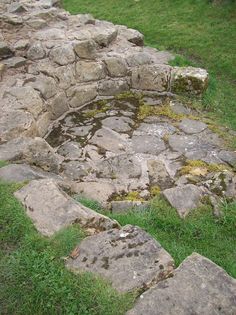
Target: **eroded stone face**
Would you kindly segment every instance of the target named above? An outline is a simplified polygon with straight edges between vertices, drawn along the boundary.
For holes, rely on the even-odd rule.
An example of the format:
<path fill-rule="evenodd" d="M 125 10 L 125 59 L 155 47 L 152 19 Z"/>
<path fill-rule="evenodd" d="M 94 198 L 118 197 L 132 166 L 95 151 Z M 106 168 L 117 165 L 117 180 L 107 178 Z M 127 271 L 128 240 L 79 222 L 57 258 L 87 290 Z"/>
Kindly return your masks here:
<path fill-rule="evenodd" d="M 175 67 L 172 72 L 171 85 L 171 90 L 176 93 L 187 92 L 191 94 L 200 95 L 201 95 L 206 88 L 207 88 L 208 82 L 208 74 L 206 70 L 197 68 L 189 67 L 185 67 L 179 68 Z"/>
<path fill-rule="evenodd" d="M 49 179 L 38 180 L 32 181 L 27 185 L 15 193 L 15 195 L 24 205 L 29 216 L 33 221 L 38 231 L 46 236 L 50 236 L 61 229 L 75 222 L 79 223 L 84 228 L 90 228 L 94 230 L 94 232 L 119 227 L 118 223 L 85 207 L 72 199 L 58 187 L 56 181 Z"/>
<path fill-rule="evenodd" d="M 188 213 L 191 210 L 197 208 L 200 204 L 201 199 L 203 195 L 203 191 L 198 187 L 194 185 L 190 184 L 189 184 L 187 185 L 186 185 L 170 188 L 163 191 L 163 194 L 165 197 L 173 207 L 177 209 L 178 212 L 181 217 L 185 217 Z"/>
<path fill-rule="evenodd" d="M 171 71 L 171 67 L 166 65 L 144 65 L 146 66 L 141 66 L 137 68 L 132 71 L 132 77 L 131 81 L 132 83 L 132 87 L 136 89 L 147 90 L 154 90 L 159 92 L 168 91 L 169 91 L 170 79 Z"/>
<path fill-rule="evenodd" d="M 236 302 L 235 298 L 236 284 L 236 280 L 232 278 L 221 268 L 208 259 L 194 252 L 192 255 L 185 259 L 178 269 L 174 272 L 174 276 L 157 284 L 142 295 L 137 301 L 133 309 L 127 312 L 127 315 L 176 315 L 190 315 L 188 314 L 205 315 L 213 314 L 220 315 L 233 315 L 236 311 Z"/>
<path fill-rule="evenodd" d="M 75 272 L 85 271 L 94 272 L 104 277 L 112 283 L 113 287 L 122 292 L 137 290 L 142 290 L 163 279 L 172 272 L 174 263 L 172 258 L 161 246 L 158 242 L 151 238 L 148 234 L 138 227 L 128 225 L 119 230 L 115 229 L 101 233 L 94 237 L 89 237 L 82 241 L 78 247 L 78 256 L 74 259 L 69 259 L 66 266 L 71 270 Z"/>
<path fill-rule="evenodd" d="M 229 161 L 233 161 L 233 152 L 221 150 L 221 142 L 218 136 L 210 131 L 205 123 L 187 118 L 182 119 L 177 123 L 167 116 L 158 115 L 139 119 L 139 103 L 147 102 L 151 110 L 155 105 L 157 110 L 163 103 L 163 99 L 146 97 L 140 100 L 136 98 L 118 98 L 100 102 L 95 102 L 76 112 L 66 115 L 59 125 L 50 133 L 47 139 L 54 147 L 58 147 L 58 153 L 64 156 L 65 160 L 61 165 L 61 174 L 69 179 L 78 182 L 73 186 L 82 189 L 74 189 L 77 193 L 88 198 L 90 193 L 92 199 L 99 201 L 108 208 L 118 195 L 119 201 L 133 193 L 138 200 L 147 201 L 153 196 L 162 192 L 171 205 L 176 209 L 181 217 L 185 217 L 191 211 L 200 206 L 202 197 L 208 195 L 226 196 L 231 199 L 235 193 L 234 185 L 229 179 L 234 177 L 230 171 L 223 185 L 218 185 L 220 179 L 213 179 L 207 171 L 197 168 L 189 169 L 189 174 L 181 176 L 182 169 L 186 164 L 188 160 L 201 160 L 200 162 L 223 164 L 220 155 Z M 70 93 L 74 99 L 77 91 L 71 89 Z M 216 189 L 217 184 L 221 189 Z M 90 185 L 95 189 L 89 189 Z"/>

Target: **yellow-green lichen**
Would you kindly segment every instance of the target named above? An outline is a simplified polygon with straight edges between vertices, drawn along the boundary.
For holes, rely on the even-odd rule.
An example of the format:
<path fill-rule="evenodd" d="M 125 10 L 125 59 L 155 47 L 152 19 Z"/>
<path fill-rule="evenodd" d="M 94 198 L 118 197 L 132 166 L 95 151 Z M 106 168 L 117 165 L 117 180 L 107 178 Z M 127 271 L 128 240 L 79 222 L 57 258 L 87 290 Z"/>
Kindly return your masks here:
<path fill-rule="evenodd" d="M 161 188 L 157 185 L 153 186 L 150 188 L 150 191 L 151 197 L 159 196 L 161 192 Z"/>
<path fill-rule="evenodd" d="M 210 164 L 200 160 L 187 160 L 186 163 L 186 165 L 181 168 L 180 173 L 181 175 L 185 175 L 189 174 L 194 175 L 203 176 L 210 172 L 221 172 L 227 170 L 229 170 L 229 167 L 223 164 L 210 163 Z"/>
<path fill-rule="evenodd" d="M 138 114 L 137 116 L 139 120 L 142 120 L 149 116 L 164 116 L 169 118 L 173 120 L 180 120 L 187 116 L 186 115 L 174 113 L 169 105 L 156 106 L 145 104 L 144 104 L 139 107 Z"/>
<path fill-rule="evenodd" d="M 131 91 L 126 91 L 128 92 L 124 92 L 115 96 L 115 99 L 120 100 L 121 100 L 129 98 L 134 98 L 138 100 L 142 99 L 143 95 L 140 93 L 135 93 Z"/>
<path fill-rule="evenodd" d="M 105 113 L 109 108 L 109 106 L 105 104 L 100 107 L 102 108 L 93 109 L 88 111 L 84 113 L 84 116 L 88 118 L 91 118 L 95 116 L 100 113 Z"/>
<path fill-rule="evenodd" d="M 145 200 L 141 197 L 140 196 L 139 192 L 135 191 L 132 191 L 124 195 L 119 195 L 114 198 L 114 200 L 119 201 L 125 201 L 123 200 L 132 201 L 143 201 Z"/>

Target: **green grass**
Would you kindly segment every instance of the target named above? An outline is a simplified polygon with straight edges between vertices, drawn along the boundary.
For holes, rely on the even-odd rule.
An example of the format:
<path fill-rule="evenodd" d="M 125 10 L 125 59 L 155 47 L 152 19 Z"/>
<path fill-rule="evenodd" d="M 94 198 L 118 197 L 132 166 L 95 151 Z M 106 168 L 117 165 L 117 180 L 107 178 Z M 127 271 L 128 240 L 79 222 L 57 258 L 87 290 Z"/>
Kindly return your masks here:
<path fill-rule="evenodd" d="M 205 94 L 201 104 L 201 108 L 207 109 L 216 119 L 234 129 L 236 129 L 236 108 L 235 104 L 236 94 L 236 89 L 235 85 L 236 79 L 236 29 L 235 25 L 236 15 L 236 1 L 224 1 L 225 5 L 213 5 L 209 0 L 200 0 L 196 1 L 190 0 L 104 0 L 64 0 L 64 7 L 72 13 L 92 13 L 96 18 L 109 20 L 117 24 L 124 24 L 130 27 L 140 30 L 145 36 L 146 44 L 161 49 L 167 49 L 183 56 L 175 59 L 175 64 L 181 66 L 190 64 L 203 67 L 209 71 L 211 79 L 209 89 Z"/>
<path fill-rule="evenodd" d="M 56 315 L 60 314 L 71 315 L 123 315 L 132 304 L 133 296 L 129 295 L 120 295 L 107 283 L 91 274 L 85 273 L 76 276 L 65 269 L 63 257 L 67 256 L 75 246 L 84 236 L 83 232 L 79 229 L 77 225 L 72 226 L 62 231 L 52 238 L 45 238 L 41 236 L 36 232 L 32 223 L 26 215 L 22 207 L 13 196 L 13 192 L 20 186 L 17 184 L 10 185 L 0 182 L 0 315 L 32 314 L 37 315 Z"/>
<path fill-rule="evenodd" d="M 9 164 L 7 163 L 9 162 L 5 161 L 0 160 L 0 168 L 5 166 Z"/>
<path fill-rule="evenodd" d="M 222 208 L 223 216 L 219 218 L 215 218 L 212 214 L 212 210 L 208 205 L 203 206 L 195 211 L 183 220 L 177 214 L 176 210 L 169 206 L 167 202 L 160 197 L 156 197 L 150 205 L 149 209 L 142 211 L 131 211 L 121 214 L 113 214 L 105 213 L 110 217 L 117 220 L 121 225 L 131 224 L 136 225 L 144 229 L 160 242 L 163 247 L 171 254 L 175 261 L 177 266 L 189 255 L 195 251 L 202 255 L 207 257 L 222 267 L 232 276 L 236 278 L 236 202 L 227 204 L 226 202 Z M 85 200 L 87 204 L 90 202 Z"/>

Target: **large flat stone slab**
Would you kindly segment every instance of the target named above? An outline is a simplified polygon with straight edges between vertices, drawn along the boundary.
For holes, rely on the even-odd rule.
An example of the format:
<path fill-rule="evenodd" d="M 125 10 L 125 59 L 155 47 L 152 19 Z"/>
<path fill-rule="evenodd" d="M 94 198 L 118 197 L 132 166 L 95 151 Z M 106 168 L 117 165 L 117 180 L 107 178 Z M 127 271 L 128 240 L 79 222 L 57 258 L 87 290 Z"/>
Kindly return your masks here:
<path fill-rule="evenodd" d="M 186 259 L 175 272 L 173 277 L 158 283 L 158 284 L 143 294 L 137 301 L 133 309 L 128 311 L 126 315 L 201 315 L 232 315 L 236 314 L 236 280 L 232 278 L 221 268 L 208 259 L 196 253 L 194 253 Z"/>
<path fill-rule="evenodd" d="M 97 171 L 98 177 L 116 179 L 118 178 L 123 180 L 125 179 L 138 178 L 142 175 L 142 170 L 140 164 L 135 155 L 127 154 L 121 154 L 104 160 L 97 165 Z"/>
<path fill-rule="evenodd" d="M 111 198 L 111 196 L 115 194 L 116 192 L 114 185 L 108 182 L 81 182 L 77 183 L 72 184 L 72 191 L 84 197 L 92 199 L 97 201 L 103 205 Z"/>
<path fill-rule="evenodd" d="M 102 127 L 102 128 L 95 132 L 94 136 L 89 140 L 89 143 L 93 144 L 105 150 L 107 150 L 115 153 L 118 154 L 124 153 L 128 145 L 126 140 L 118 133 L 111 129 L 106 127 Z"/>
<path fill-rule="evenodd" d="M 180 186 L 167 189 L 162 192 L 164 196 L 174 208 L 176 208 L 178 212 L 181 217 L 185 217 L 191 210 L 198 207 L 203 194 L 201 189 L 198 187 L 192 184 L 188 184 L 186 185 Z"/>
<path fill-rule="evenodd" d="M 15 193 L 15 197 L 20 200 L 25 207 L 28 215 L 34 223 L 37 230 L 45 236 L 50 236 L 61 229 L 73 223 L 79 223 L 84 228 L 94 233 L 98 231 L 103 231 L 107 229 L 111 229 L 119 226 L 117 222 L 112 220 L 107 217 L 95 212 L 72 199 L 64 192 L 60 189 L 54 180 L 50 179 L 43 179 L 39 180 L 34 180 Z"/>
<path fill-rule="evenodd" d="M 133 136 L 132 139 L 132 147 L 135 153 L 142 153 L 154 155 L 157 155 L 166 149 L 164 141 L 158 137 L 150 135 L 144 135 L 140 136 Z"/>
<path fill-rule="evenodd" d="M 11 165 L 7 165 L 4 167 L 0 168 L 0 179 L 10 182 L 19 182 L 32 180 L 37 179 L 46 178 L 51 176 L 56 178 L 57 177 L 55 174 L 46 172 L 34 167 L 32 167 L 26 164 L 9 164 Z"/>
<path fill-rule="evenodd" d="M 31 138 L 23 137 L 19 137 L 1 145 L 0 146 L 0 160 L 18 161 L 19 160 L 23 161 L 35 166 L 35 165 L 41 168 L 46 171 L 58 172 L 59 167 L 62 160 L 60 156 L 54 152 L 53 148 L 43 139 L 39 137 Z"/>
<path fill-rule="evenodd" d="M 184 119 L 183 119 L 179 125 L 179 128 L 185 132 L 187 134 L 192 134 L 199 133 L 201 132 L 207 128 L 207 125 L 204 123 L 200 121 L 186 118 Z"/>
<path fill-rule="evenodd" d="M 122 292 L 137 290 L 142 290 L 148 287 L 152 284 L 164 279 L 173 271 L 173 258 L 162 248 L 160 244 L 144 231 L 138 227 L 128 225 L 119 230 L 114 229 L 89 237 L 82 241 L 77 248 L 78 256 L 74 259 L 72 258 L 67 261 L 67 267 L 71 270 L 77 273 L 87 271 L 96 273 L 110 281 L 114 288 Z"/>

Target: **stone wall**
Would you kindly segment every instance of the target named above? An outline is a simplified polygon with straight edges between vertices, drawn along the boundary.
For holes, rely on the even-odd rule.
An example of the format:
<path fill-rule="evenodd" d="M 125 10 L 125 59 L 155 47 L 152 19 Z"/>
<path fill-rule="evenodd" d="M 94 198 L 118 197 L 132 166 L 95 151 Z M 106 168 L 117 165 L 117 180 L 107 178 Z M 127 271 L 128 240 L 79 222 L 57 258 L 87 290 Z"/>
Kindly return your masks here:
<path fill-rule="evenodd" d="M 143 47 L 144 36 L 135 30 L 108 22 L 96 20 L 90 15 L 72 15 L 57 7 L 59 1 L 44 0 L 38 1 L 23 0 L 15 2 L 9 1 L 0 2 L 0 16 L 0 76 L 1 80 L 0 87 L 1 110 L 0 127 L 0 141 L 4 142 L 22 135 L 44 137 L 52 121 L 58 118 L 70 109 L 79 108 L 92 100 L 104 98 L 132 89 L 162 93 L 184 92 L 190 94 L 200 95 L 207 88 L 208 74 L 204 69 L 170 67 L 167 62 L 174 58 L 169 52 L 161 52 L 149 47 Z"/>

